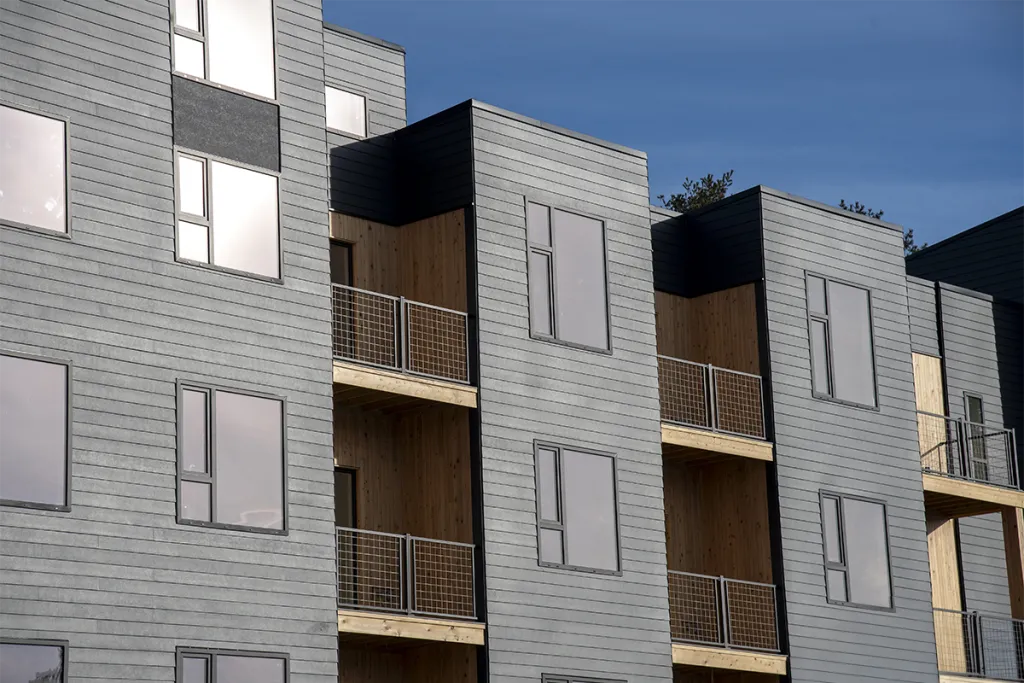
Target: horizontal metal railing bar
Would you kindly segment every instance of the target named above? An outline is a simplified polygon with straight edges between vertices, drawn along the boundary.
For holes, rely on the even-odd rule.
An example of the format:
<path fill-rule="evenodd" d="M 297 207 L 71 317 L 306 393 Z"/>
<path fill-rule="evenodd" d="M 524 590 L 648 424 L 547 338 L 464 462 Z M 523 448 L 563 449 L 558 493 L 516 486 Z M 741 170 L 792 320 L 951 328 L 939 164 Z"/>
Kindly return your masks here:
<path fill-rule="evenodd" d="M 357 288 L 352 286 L 335 283 L 332 283 L 332 290 L 338 290 L 356 292 L 394 301 L 396 302 L 400 300 L 399 296 L 389 295 L 375 291 Z"/>
<path fill-rule="evenodd" d="M 406 303 L 408 304 L 454 314 L 460 316 L 464 317 L 467 315 L 465 312 L 425 303 L 409 299 L 405 299 Z"/>
<path fill-rule="evenodd" d="M 746 580 L 734 579 L 726 577 L 674 570 L 667 570 L 668 574 L 693 577 L 714 580 L 724 580 L 730 583 L 744 584 L 749 585 L 760 586 L 775 589 L 776 585 L 772 583 L 757 582 Z"/>
<path fill-rule="evenodd" d="M 372 530 L 348 527 L 337 526 L 335 531 L 343 531 L 356 533 L 361 535 L 387 537 L 398 539 L 405 539 L 407 535 L 393 533 L 376 531 Z M 435 540 L 433 539 L 421 539 L 424 540 Z"/>
<path fill-rule="evenodd" d="M 758 374 L 730 369 L 706 363 L 701 363 L 657 353 L 657 358 L 678 362 L 697 367 L 705 368 L 709 367 L 733 374 L 745 376 L 761 380 L 762 376 Z"/>
<path fill-rule="evenodd" d="M 421 541 L 466 548 L 475 548 L 475 544 L 438 539 L 410 535 L 406 536 L 402 536 L 414 541 Z"/>

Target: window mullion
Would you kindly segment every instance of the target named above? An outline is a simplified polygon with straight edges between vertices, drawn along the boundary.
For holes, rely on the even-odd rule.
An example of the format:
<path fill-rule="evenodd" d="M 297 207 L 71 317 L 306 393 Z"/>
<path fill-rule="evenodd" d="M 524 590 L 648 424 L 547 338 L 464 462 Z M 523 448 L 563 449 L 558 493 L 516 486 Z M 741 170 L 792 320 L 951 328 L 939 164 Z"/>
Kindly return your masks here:
<path fill-rule="evenodd" d="M 210 499 L 210 517 L 211 523 L 217 523 L 217 483 L 215 474 L 216 470 L 216 401 L 215 397 L 218 391 L 211 389 L 209 393 L 208 410 L 209 420 L 207 434 L 209 441 L 208 451 L 209 457 Z"/>
<path fill-rule="evenodd" d="M 214 258 L 214 230 L 212 208 L 213 203 L 212 198 L 213 183 L 212 180 L 213 174 L 212 167 L 213 161 L 208 157 L 204 159 L 205 165 L 204 188 L 205 194 L 208 234 L 208 262 L 213 265 L 216 265 Z"/>

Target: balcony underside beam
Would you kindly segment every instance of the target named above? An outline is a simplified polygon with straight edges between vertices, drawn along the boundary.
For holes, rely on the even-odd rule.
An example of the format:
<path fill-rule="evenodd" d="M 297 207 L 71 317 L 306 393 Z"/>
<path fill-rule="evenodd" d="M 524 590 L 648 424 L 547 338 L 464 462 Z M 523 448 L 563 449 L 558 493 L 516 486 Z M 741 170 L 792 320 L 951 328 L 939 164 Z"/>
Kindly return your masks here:
<path fill-rule="evenodd" d="M 769 462 L 773 460 L 773 448 L 772 443 L 755 439 L 725 434 L 667 423 L 662 423 L 662 442 L 665 447 L 665 457 L 693 460 L 720 454 L 749 458 Z"/>
<path fill-rule="evenodd" d="M 477 389 L 472 386 L 404 374 L 398 371 L 380 369 L 336 360 L 333 364 L 333 381 L 335 389 L 335 400 L 348 405 L 359 405 L 364 407 L 384 409 L 393 408 L 399 409 L 414 404 L 420 404 L 425 401 L 446 403 L 475 409 L 477 402 Z"/>
<path fill-rule="evenodd" d="M 781 675 L 785 675 L 787 668 L 787 655 L 720 648 L 688 644 L 672 643 L 672 657 L 673 665 Z"/>
<path fill-rule="evenodd" d="M 451 620 L 400 614 L 390 614 L 358 611 L 338 610 L 338 628 L 340 638 L 347 642 L 386 645 L 397 645 L 400 640 L 427 641 L 480 645 L 484 644 L 485 625 L 478 622 Z"/>
<path fill-rule="evenodd" d="M 952 518 L 958 518 L 1000 512 L 1008 508 L 1024 508 L 1024 492 L 1017 490 L 969 481 L 960 480 L 940 475 L 926 473 L 922 475 L 926 509 L 931 513 L 939 514 Z"/>

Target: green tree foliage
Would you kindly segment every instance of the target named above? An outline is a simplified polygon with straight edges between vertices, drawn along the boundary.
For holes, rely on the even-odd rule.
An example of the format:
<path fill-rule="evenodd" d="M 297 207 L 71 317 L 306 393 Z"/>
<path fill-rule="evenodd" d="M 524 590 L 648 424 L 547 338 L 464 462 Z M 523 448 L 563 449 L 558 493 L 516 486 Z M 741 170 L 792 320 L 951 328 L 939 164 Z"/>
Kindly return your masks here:
<path fill-rule="evenodd" d="M 881 219 L 884 212 L 881 210 L 876 211 L 863 205 L 858 200 L 849 205 L 842 198 L 839 203 L 839 208 L 861 215 L 865 215 L 872 218 Z M 923 248 L 928 246 L 927 243 L 916 245 L 914 237 L 914 230 L 911 228 L 905 230 L 903 237 L 904 249 L 905 255 L 909 255 L 918 251 Z"/>
<path fill-rule="evenodd" d="M 667 199 L 664 194 L 658 196 L 664 207 L 680 213 L 684 213 L 705 207 L 726 197 L 733 182 L 733 170 L 729 170 L 716 179 L 712 173 L 696 180 L 686 177 L 682 184 L 683 192 L 676 194 L 671 194 Z"/>

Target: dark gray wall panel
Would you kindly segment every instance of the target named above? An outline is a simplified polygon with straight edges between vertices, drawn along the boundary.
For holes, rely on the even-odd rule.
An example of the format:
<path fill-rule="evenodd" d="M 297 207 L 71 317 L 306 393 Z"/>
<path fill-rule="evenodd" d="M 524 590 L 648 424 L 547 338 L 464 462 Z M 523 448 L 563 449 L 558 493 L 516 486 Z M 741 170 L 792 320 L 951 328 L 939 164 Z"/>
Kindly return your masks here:
<path fill-rule="evenodd" d="M 422 120 L 396 133 L 398 169 L 397 183 L 400 200 L 395 203 L 401 213 L 400 222 L 405 223 L 467 206 L 473 201 L 471 106 L 466 102 Z"/>
<path fill-rule="evenodd" d="M 939 341 L 937 317 L 937 304 L 934 282 L 907 276 L 907 289 L 910 323 L 911 343 L 913 352 L 935 356 L 941 355 Z"/>
<path fill-rule="evenodd" d="M 687 214 L 683 217 L 687 242 L 687 296 L 697 296 L 760 280 L 763 276 L 761 235 L 759 227 L 760 206 L 758 187 L 729 197 L 703 209 Z"/>
<path fill-rule="evenodd" d="M 276 171 L 280 170 L 280 131 L 277 105 L 174 75 L 172 79 L 172 102 L 173 106 L 174 144 L 191 149 L 216 155 L 240 162 Z"/>
<path fill-rule="evenodd" d="M 949 283 L 1020 303 L 1024 302 L 1024 207 L 1020 207 L 929 247 L 907 258 L 907 274 Z"/>
<path fill-rule="evenodd" d="M 857 683 L 867 680 L 931 683 L 937 679 L 922 487 L 918 452 L 906 280 L 903 265 L 901 233 L 897 227 L 849 216 L 840 211 L 764 188 L 762 194 L 765 282 L 782 545 L 792 678 L 803 683 Z M 812 398 L 805 286 L 805 269 L 869 288 L 872 292 L 873 324 L 880 410 L 860 409 Z M 822 488 L 887 501 L 895 610 L 888 612 L 832 605 L 826 602 L 818 494 Z"/>
<path fill-rule="evenodd" d="M 686 295 L 686 241 L 684 233 L 684 223 L 682 215 L 663 208 L 651 206 L 651 235 L 653 254 L 653 276 L 655 289 L 680 295 Z"/>
<path fill-rule="evenodd" d="M 0 4 L 0 99 L 71 119 L 71 240 L 0 227 L 0 348 L 73 361 L 72 511 L 67 513 L 0 508 L 0 609 L 4 637 L 62 638 L 71 642 L 72 681 L 174 681 L 175 646 L 186 645 L 289 652 L 293 682 L 337 682 L 329 288 L 321 14 L 319 3 L 278 0 L 283 285 L 174 262 L 172 89 L 168 2 L 34 2 L 7 0 Z M 289 534 L 276 536 L 179 526 L 175 521 L 175 381 L 183 377 L 287 396 Z"/>
<path fill-rule="evenodd" d="M 480 402 L 488 606 L 488 649 L 491 681 L 539 681 L 543 672 L 570 671 L 583 675 L 637 681 L 671 681 L 661 461 L 649 206 L 645 158 L 543 127 L 484 105 L 472 106 L 480 342 Z M 605 219 L 607 228 L 613 355 L 605 355 L 534 340 L 529 337 L 526 268 L 525 196 Z M 533 442 L 535 438 L 611 452 L 617 457 L 623 576 L 609 576 L 538 567 Z"/>

